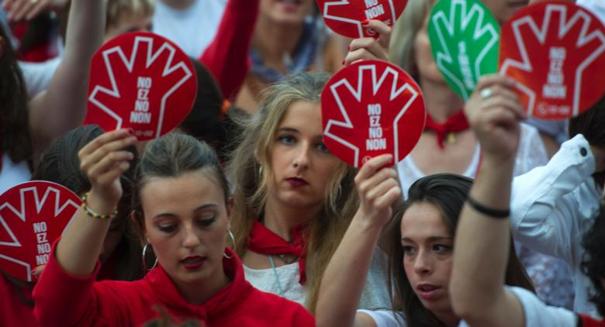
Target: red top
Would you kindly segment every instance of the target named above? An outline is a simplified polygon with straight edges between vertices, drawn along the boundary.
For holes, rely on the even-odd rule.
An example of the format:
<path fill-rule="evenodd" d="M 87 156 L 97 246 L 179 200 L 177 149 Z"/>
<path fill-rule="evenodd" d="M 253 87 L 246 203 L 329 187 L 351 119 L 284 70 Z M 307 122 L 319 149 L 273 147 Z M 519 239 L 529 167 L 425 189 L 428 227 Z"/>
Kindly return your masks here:
<path fill-rule="evenodd" d="M 105 281 L 95 282 L 96 272 L 85 278 L 70 276 L 60 267 L 54 254 L 50 256 L 49 261 L 34 290 L 34 298 L 36 302 L 34 313 L 43 326 L 139 326 L 160 316 L 154 307 L 161 306 L 177 323 L 190 319 L 200 320 L 208 326 L 315 326 L 314 318 L 300 305 L 273 294 L 266 293 L 256 289 L 244 279 L 243 267 L 239 258 L 230 251 L 232 258 L 223 260 L 225 272 L 232 281 L 203 304 L 191 304 L 181 295 L 166 272 L 159 266 L 150 271 L 143 279 L 136 281 Z"/>
<path fill-rule="evenodd" d="M 5 279 L 5 277 L 0 273 L 0 326 L 8 326 L 31 327 L 39 326 L 35 322 L 33 311 L 33 306 L 26 304 L 23 300 L 31 300 L 31 289 L 27 288 L 18 288 Z M 18 292 L 22 292 L 23 301 L 20 299 Z"/>
<path fill-rule="evenodd" d="M 579 316 L 581 323 L 579 326 L 584 327 L 605 327 L 605 320 L 598 320 L 594 318 L 590 317 L 586 315 L 580 314 Z"/>
<path fill-rule="evenodd" d="M 212 73 L 219 85 L 225 99 L 229 99 L 235 96 L 243 83 L 249 68 L 250 64 L 248 53 L 251 43 L 254 27 L 259 10 L 259 4 L 260 0 L 230 0 L 228 2 L 215 37 L 211 43 L 199 59 Z"/>

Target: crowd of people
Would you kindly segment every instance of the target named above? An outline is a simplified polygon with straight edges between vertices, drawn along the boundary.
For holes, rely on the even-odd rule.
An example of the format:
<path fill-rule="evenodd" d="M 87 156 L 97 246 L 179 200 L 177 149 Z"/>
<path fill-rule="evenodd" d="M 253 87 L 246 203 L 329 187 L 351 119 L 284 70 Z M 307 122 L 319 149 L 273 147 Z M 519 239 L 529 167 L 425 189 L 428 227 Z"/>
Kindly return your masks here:
<path fill-rule="evenodd" d="M 374 19 L 362 23 L 375 36 L 347 39 L 328 30 L 313 0 L 0 0 L 0 193 L 28 180 L 46 180 L 61 184 L 82 198 L 82 205 L 53 245 L 47 264 L 36 268 L 36 279 L 28 283 L 0 270 L 0 326 L 532 326 L 605 326 L 605 213 L 602 209 L 605 178 L 605 96 L 584 113 L 563 123 L 528 119 L 515 90 L 516 81 L 498 74 L 483 76 L 466 102 L 450 89 L 432 57 L 427 18 L 437 0 L 409 0 L 403 14 L 392 27 Z M 175 131 L 143 144 L 127 129 L 104 131 L 96 125 L 82 125 L 86 113 L 89 70 L 94 52 L 107 40 L 132 31 L 151 31 L 174 41 L 190 58 L 196 70 L 198 95 L 191 112 Z M 343 67 L 368 59 L 388 60 L 411 74 L 423 92 L 427 116 L 426 125 L 414 150 L 398 163 L 390 153 L 375 157 L 356 169 L 332 154 L 323 141 L 321 94 L 330 77 Z M 481 0 L 501 25 L 522 7 L 541 1 Z M 605 21 L 604 0 L 577 0 L 582 5 Z M 54 38 L 61 40 L 58 53 L 53 55 Z"/>

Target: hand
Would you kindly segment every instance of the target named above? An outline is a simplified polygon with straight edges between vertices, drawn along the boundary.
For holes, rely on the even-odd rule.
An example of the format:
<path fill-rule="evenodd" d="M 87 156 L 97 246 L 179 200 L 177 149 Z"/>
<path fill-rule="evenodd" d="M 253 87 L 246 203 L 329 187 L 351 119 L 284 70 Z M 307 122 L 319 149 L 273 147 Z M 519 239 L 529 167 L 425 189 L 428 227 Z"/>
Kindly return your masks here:
<path fill-rule="evenodd" d="M 130 162 L 134 157 L 132 152 L 123 149 L 136 143 L 136 137 L 130 135 L 127 130 L 122 129 L 105 133 L 96 138 L 85 146 L 79 151 L 80 167 L 82 171 L 88 178 L 91 184 L 91 199 L 94 194 L 95 205 L 94 210 L 102 214 L 108 213 L 115 209 L 122 195 L 123 190 L 120 181 L 120 176 L 130 168 Z"/>
<path fill-rule="evenodd" d="M 42 12 L 49 9 L 57 9 L 65 7 L 68 1 L 69 0 L 4 0 L 3 7 L 7 14 L 9 20 L 18 21 L 23 19 L 30 20 L 32 19 Z"/>
<path fill-rule="evenodd" d="M 526 117 L 523 109 L 514 90 L 515 82 L 503 75 L 491 75 L 482 78 L 479 82 L 475 91 L 465 105 L 465 110 L 468 120 L 476 135 L 482 148 L 482 153 L 488 158 L 510 161 L 515 159 L 520 136 L 520 120 Z"/>
<path fill-rule="evenodd" d="M 358 60 L 366 59 L 375 59 L 388 60 L 388 52 L 390 40 L 390 37 L 392 29 L 381 21 L 375 20 L 369 20 L 365 28 L 371 29 L 377 33 L 377 38 L 368 37 L 355 39 L 349 44 L 349 51 L 346 56 L 344 61 L 344 65 L 348 65 Z"/>
<path fill-rule="evenodd" d="M 389 166 L 393 164 L 393 156 L 389 154 L 385 154 L 371 159 L 365 163 L 359 171 L 355 178 L 355 182 L 360 199 L 360 206 L 356 215 L 359 214 L 361 219 L 363 219 L 371 225 L 383 226 L 388 222 L 392 215 L 392 204 L 401 197 L 401 190 L 397 179 L 397 175 L 395 169 Z"/>

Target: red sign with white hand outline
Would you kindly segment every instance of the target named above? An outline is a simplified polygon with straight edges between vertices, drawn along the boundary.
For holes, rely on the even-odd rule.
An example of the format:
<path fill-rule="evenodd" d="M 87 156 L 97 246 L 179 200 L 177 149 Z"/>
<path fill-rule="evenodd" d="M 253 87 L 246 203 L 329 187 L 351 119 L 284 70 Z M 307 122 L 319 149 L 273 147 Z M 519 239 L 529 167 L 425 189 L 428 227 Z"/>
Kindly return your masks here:
<path fill-rule="evenodd" d="M 172 42 L 156 34 L 139 32 L 125 34 L 109 41 L 94 55 L 91 66 L 91 77 L 89 85 L 88 111 L 84 124 L 97 124 L 106 131 L 123 128 L 131 128 L 139 140 L 147 140 L 159 137 L 169 132 L 180 124 L 191 110 L 197 93 L 197 82 L 192 63 L 185 53 Z"/>
<path fill-rule="evenodd" d="M 47 264 L 52 244 L 61 234 L 64 228 L 77 211 L 81 204 L 80 198 L 70 190 L 61 185 L 45 181 L 31 181 L 14 186 L 0 196 L 0 270 L 22 281 L 32 281 L 32 270 L 38 266 Z"/>
<path fill-rule="evenodd" d="M 323 16 L 326 25 L 336 33 L 351 38 L 372 37 L 376 33 L 368 29 L 362 27 L 362 22 L 366 20 L 378 20 L 382 21 L 389 26 L 393 25 L 406 7 L 407 0 L 317 0 L 318 6 Z"/>
<path fill-rule="evenodd" d="M 393 155 L 396 162 L 403 160 L 416 144 L 424 128 L 426 116 L 423 96 L 419 87 L 407 73 L 398 67 L 387 62 L 376 60 L 366 60 L 357 62 L 338 71 L 325 86 L 321 96 L 324 142 L 331 152 L 352 166 L 359 167 L 370 158 L 389 153 Z"/>
<path fill-rule="evenodd" d="M 605 95 L 605 26 L 590 12 L 570 2 L 544 2 L 522 9 L 513 16 L 502 29 L 500 61 L 500 72 L 518 81 L 518 89 L 521 102 L 526 108 L 528 115 L 543 119 L 566 119 L 584 112 Z"/>

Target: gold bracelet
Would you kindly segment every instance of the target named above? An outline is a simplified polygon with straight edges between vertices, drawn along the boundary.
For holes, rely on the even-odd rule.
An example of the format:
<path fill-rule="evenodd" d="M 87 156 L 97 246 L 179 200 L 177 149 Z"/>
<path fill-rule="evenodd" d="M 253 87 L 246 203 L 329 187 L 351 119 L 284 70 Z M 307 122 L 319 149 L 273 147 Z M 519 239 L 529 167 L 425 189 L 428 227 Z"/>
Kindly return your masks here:
<path fill-rule="evenodd" d="M 81 197 L 82 201 L 82 207 L 88 216 L 95 219 L 99 219 L 104 220 L 111 219 L 116 217 L 119 209 L 115 208 L 110 214 L 99 214 L 89 207 L 87 202 L 89 193 L 86 193 Z"/>

